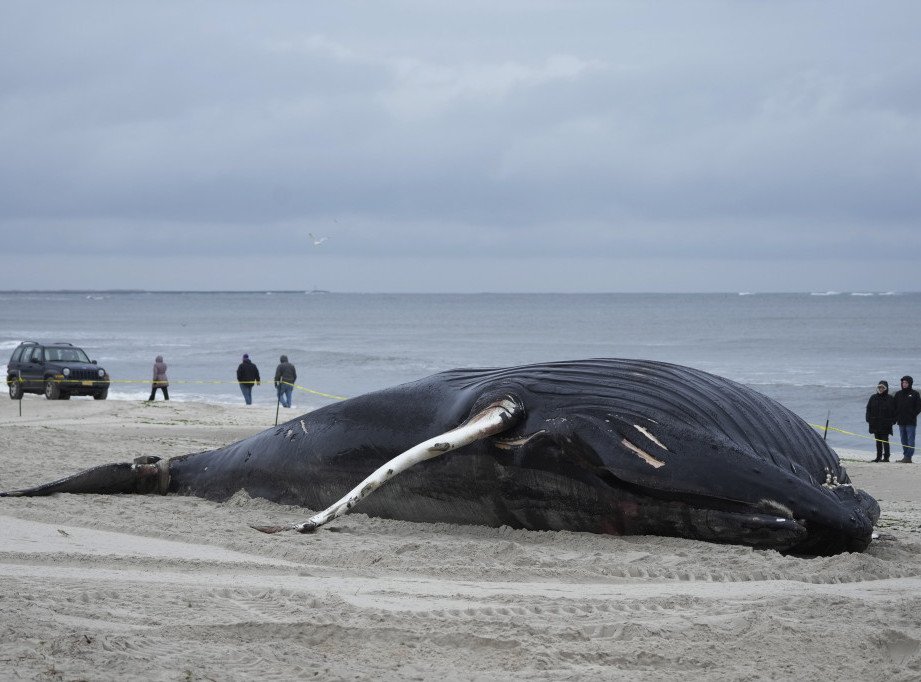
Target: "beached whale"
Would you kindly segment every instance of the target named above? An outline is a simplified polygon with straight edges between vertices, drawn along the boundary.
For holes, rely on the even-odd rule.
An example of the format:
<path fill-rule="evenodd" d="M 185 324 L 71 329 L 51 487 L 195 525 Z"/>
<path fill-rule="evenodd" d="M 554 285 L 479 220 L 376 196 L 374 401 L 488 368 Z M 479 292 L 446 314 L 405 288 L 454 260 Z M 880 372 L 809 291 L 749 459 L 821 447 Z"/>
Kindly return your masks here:
<path fill-rule="evenodd" d="M 777 402 L 741 384 L 689 367 L 644 360 L 595 359 L 504 368 L 450 370 L 423 379 L 325 406 L 227 447 L 163 460 L 148 457 L 132 463 L 103 465 L 39 487 L 0 494 L 4 496 L 57 493 L 173 493 L 223 501 L 242 489 L 252 496 L 324 511 L 298 526 L 268 526 L 260 530 L 311 530 L 359 504 L 361 513 L 392 519 L 630 535 L 650 534 L 682 537 L 811 555 L 865 550 L 880 510 L 872 496 L 852 486 L 836 454 L 809 425 Z"/>

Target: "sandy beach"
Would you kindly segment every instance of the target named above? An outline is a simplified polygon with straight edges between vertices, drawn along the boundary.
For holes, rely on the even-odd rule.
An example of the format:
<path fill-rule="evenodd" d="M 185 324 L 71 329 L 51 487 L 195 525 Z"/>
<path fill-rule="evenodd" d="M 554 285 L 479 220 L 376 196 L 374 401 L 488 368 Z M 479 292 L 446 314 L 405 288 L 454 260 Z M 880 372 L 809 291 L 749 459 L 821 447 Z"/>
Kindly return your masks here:
<path fill-rule="evenodd" d="M 237 496 L 225 504 L 180 497 L 65 495 L 0 500 L 0 679 L 53 680 L 363 680 L 887 680 L 921 680 L 921 465 L 871 464 L 869 451 L 839 451 L 855 484 L 876 496 L 882 508 L 878 538 L 865 553 L 806 559 L 740 547 L 658 537 L 619 537 L 386 521 L 352 513 L 313 535 L 257 533 L 248 524 L 302 522 L 310 511 Z M 273 425 L 275 408 L 197 403 L 72 400 L 60 403 L 29 395 L 21 403 L 0 399 L 0 490 L 42 483 L 90 466 L 148 455 L 169 457 L 225 445 Z"/>

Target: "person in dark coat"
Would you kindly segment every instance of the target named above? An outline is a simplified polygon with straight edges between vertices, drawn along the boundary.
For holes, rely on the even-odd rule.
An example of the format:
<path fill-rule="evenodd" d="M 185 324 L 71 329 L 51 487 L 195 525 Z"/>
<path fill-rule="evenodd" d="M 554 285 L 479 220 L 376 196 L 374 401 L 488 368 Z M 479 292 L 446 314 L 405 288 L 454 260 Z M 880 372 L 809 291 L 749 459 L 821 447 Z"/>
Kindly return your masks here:
<path fill-rule="evenodd" d="M 165 400 L 169 400 L 168 390 L 167 365 L 164 361 L 162 355 L 158 355 L 153 366 L 152 388 L 148 401 L 154 400 L 157 389 L 161 389 Z"/>
<path fill-rule="evenodd" d="M 294 365 L 288 361 L 287 355 L 280 355 L 280 363 L 276 369 L 274 383 L 277 393 L 279 402 L 282 407 L 290 408 L 294 383 L 297 377 L 296 371 Z"/>
<path fill-rule="evenodd" d="M 892 428 L 895 421 L 895 399 L 888 393 L 889 386 L 885 380 L 880 380 L 877 387 L 877 392 L 869 398 L 866 408 L 866 420 L 869 426 L 869 432 L 874 435 L 876 446 L 876 459 L 872 462 L 890 462 L 890 448 L 889 437 L 893 432 Z"/>
<path fill-rule="evenodd" d="M 261 385 L 261 379 L 258 368 L 251 360 L 248 354 L 244 354 L 241 364 L 237 367 L 237 379 L 246 404 L 248 405 L 252 404 L 252 390 L 254 385 Z"/>
<path fill-rule="evenodd" d="M 897 461 L 901 463 L 911 463 L 915 447 L 915 439 L 918 413 L 921 413 L 921 396 L 913 387 L 913 377 L 905 375 L 901 380 L 902 389 L 896 393 L 894 397 L 896 416 L 896 420 L 899 426 L 900 437 L 903 449 L 903 459 Z"/>

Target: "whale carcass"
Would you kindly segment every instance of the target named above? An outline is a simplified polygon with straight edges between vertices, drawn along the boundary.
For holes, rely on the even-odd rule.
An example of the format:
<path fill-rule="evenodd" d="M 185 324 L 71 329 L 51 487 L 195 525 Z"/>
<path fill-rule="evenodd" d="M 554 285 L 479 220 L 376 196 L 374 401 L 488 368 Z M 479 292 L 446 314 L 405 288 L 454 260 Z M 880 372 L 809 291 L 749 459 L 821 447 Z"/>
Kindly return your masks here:
<path fill-rule="evenodd" d="M 326 406 L 226 447 L 169 459 L 143 458 L 134 462 L 99 466 L 44 485 L 5 493 L 0 496 L 41 495 L 56 493 L 154 493 L 192 495 L 222 502 L 241 490 L 252 496 L 323 511 L 291 528 L 306 532 L 355 507 L 368 515 L 405 520 L 628 535 L 650 534 L 682 537 L 811 555 L 863 550 L 869 545 L 880 508 L 871 496 L 853 486 L 837 455 L 808 424 L 776 401 L 739 383 L 693 368 L 647 360 L 593 359 L 502 368 L 456 369 Z M 272 526 L 259 529 L 272 533 L 288 527 Z"/>

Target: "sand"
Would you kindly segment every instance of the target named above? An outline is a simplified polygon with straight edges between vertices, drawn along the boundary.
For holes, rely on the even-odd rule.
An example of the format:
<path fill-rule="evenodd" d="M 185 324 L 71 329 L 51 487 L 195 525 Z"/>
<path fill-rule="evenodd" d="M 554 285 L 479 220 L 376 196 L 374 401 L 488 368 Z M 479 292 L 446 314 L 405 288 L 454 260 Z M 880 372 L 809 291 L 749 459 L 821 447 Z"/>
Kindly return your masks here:
<path fill-rule="evenodd" d="M 224 504 L 180 497 L 59 495 L 49 498 L 0 498 L 0 679 L 73 680 L 363 680 L 849 680 L 921 680 L 921 465 L 871 464 L 869 452 L 841 451 L 853 480 L 881 501 L 880 537 L 865 553 L 806 559 L 740 547 L 661 537 L 618 537 L 385 521 L 354 513 L 311 535 L 257 533 L 248 525 L 305 521 L 309 511 L 239 496 Z M 59 403 L 28 395 L 22 404 L 0 399 L 0 490 L 44 482 L 89 466 L 146 455 L 173 456 L 224 445 L 273 425 L 275 409 L 216 404 L 74 400 Z"/>

